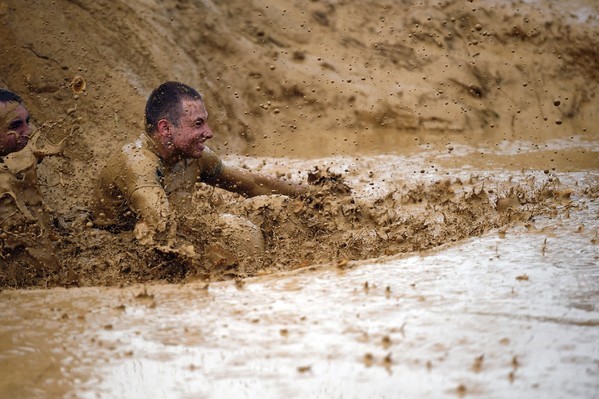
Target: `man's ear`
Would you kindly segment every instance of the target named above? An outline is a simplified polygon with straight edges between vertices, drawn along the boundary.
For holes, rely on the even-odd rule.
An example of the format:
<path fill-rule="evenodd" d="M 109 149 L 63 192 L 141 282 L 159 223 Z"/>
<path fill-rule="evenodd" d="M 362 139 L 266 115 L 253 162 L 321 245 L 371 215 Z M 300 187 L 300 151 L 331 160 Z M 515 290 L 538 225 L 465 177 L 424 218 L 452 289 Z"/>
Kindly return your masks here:
<path fill-rule="evenodd" d="M 157 131 L 159 135 L 167 137 L 169 136 L 171 126 L 170 122 L 166 119 L 160 119 L 157 124 Z"/>

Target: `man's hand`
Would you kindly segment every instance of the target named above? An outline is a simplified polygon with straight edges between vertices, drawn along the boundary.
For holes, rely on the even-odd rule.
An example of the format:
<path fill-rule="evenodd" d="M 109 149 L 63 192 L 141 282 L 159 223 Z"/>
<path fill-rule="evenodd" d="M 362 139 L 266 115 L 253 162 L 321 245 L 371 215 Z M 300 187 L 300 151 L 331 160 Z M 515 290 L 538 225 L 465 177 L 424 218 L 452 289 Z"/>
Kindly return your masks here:
<path fill-rule="evenodd" d="M 163 242 L 162 238 L 158 238 L 158 243 L 154 238 L 156 235 L 156 231 L 141 220 L 135 225 L 134 233 L 136 238 L 140 244 L 153 248 L 158 251 L 167 254 L 173 254 L 187 261 L 195 261 L 199 260 L 199 257 L 195 250 L 194 246 L 188 242 L 183 240 L 173 238 L 173 234 L 168 234 L 166 245 L 158 244 L 161 240 Z M 157 234 L 161 237 L 165 234 Z M 174 233 L 174 231 L 170 231 L 170 233 Z"/>
<path fill-rule="evenodd" d="M 154 244 L 154 238 L 155 230 L 147 225 L 144 221 L 139 221 L 136 225 L 134 229 L 134 234 L 136 239 L 143 245 L 149 246 Z"/>

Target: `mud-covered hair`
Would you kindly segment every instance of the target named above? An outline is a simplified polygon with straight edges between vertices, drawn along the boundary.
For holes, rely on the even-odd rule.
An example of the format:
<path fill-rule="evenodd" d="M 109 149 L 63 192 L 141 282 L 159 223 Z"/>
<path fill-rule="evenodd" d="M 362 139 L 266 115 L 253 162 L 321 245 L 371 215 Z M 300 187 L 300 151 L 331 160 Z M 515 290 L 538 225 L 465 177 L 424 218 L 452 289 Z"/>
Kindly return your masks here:
<path fill-rule="evenodd" d="M 155 132 L 157 128 L 158 121 L 162 119 L 166 119 L 178 127 L 182 113 L 182 100 L 202 100 L 201 95 L 193 88 L 183 83 L 170 81 L 163 83 L 151 93 L 147 101 L 145 110 L 146 130 L 149 134 Z"/>
<path fill-rule="evenodd" d="M 14 93 L 6 89 L 2 88 L 0 88 L 0 102 L 17 102 L 23 104 L 23 101 L 21 97 Z"/>

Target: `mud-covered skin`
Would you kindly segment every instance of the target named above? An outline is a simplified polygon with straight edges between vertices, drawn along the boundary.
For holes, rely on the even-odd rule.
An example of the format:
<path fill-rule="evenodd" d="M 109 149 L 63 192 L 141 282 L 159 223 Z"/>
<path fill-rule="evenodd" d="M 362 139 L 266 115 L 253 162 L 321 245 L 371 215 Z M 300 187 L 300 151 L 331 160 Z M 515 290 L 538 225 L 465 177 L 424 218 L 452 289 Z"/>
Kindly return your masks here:
<path fill-rule="evenodd" d="M 28 286 L 26 282 L 33 278 L 38 279 L 43 279 L 60 269 L 60 262 L 56 255 L 56 247 L 52 240 L 54 236 L 51 218 L 38 189 L 36 170 L 38 158 L 34 155 L 35 151 L 31 146 L 27 146 L 24 150 L 7 156 L 0 165 L 0 262 L 3 266 L 0 271 L 0 280 L 5 284 L 11 286 Z"/>
<path fill-rule="evenodd" d="M 111 230 L 130 228 L 135 223 L 134 234 L 138 242 L 161 253 L 170 255 L 202 275 L 219 275 L 235 268 L 233 275 L 244 274 L 245 265 L 259 263 L 264 251 L 264 245 L 261 231 L 247 219 L 225 213 L 209 213 L 206 204 L 192 204 L 190 199 L 198 184 L 203 181 L 216 181 L 223 167 L 222 162 L 207 146 L 203 146 L 200 157 L 194 158 L 185 158 L 173 164 L 164 163 L 157 155 L 152 141 L 145 133 L 136 142 L 127 145 L 111 159 L 101 173 L 96 187 L 97 199 L 94 204 L 95 224 Z M 176 215 L 186 215 L 184 220 Z"/>
<path fill-rule="evenodd" d="M 0 156 L 4 156 L 21 150 L 28 144 L 31 128 L 29 124 L 30 118 L 28 111 L 21 103 L 15 102 L 0 102 Z"/>
<path fill-rule="evenodd" d="M 134 236 L 139 243 L 162 252 L 182 257 L 183 262 L 203 263 L 204 269 L 209 270 L 216 266 L 237 266 L 241 271 L 248 262 L 259 262 L 257 258 L 263 249 L 261 232 L 248 221 L 232 215 L 220 214 L 207 214 L 200 223 L 203 235 L 213 237 L 201 245 L 189 244 L 189 237 L 175 237 L 179 226 L 175 223 L 177 213 L 195 215 L 204 204 L 192 206 L 189 199 L 197 183 L 202 182 L 249 197 L 275 193 L 296 195 L 304 191 L 304 187 L 267 176 L 253 173 L 245 169 L 224 165 L 220 160 L 206 145 L 206 141 L 213 137 L 213 133 L 207 121 L 208 113 L 202 99 L 183 98 L 170 103 L 167 107 L 179 107 L 182 113 L 173 121 L 163 117 L 134 143 L 125 146 L 109 160 L 98 181 L 95 210 L 98 226 L 106 226 L 113 230 L 113 226 L 124 227 L 134 216 L 135 220 Z M 167 90 L 173 86 L 184 87 L 180 83 L 166 82 L 155 90 Z M 199 223 L 195 220 L 189 228 L 197 228 Z M 152 94 L 148 101 L 150 109 L 154 99 Z M 198 247 L 202 249 L 198 255 Z"/>
<path fill-rule="evenodd" d="M 10 251 L 23 244 L 31 244 L 40 233 L 38 228 L 28 229 L 29 225 L 36 225 L 37 218 L 28 205 L 37 206 L 41 205 L 41 199 L 34 190 L 27 190 L 28 186 L 27 182 L 17 179 L 4 163 L 0 163 L 0 233 L 2 254 L 6 257 Z"/>
<path fill-rule="evenodd" d="M 138 224 L 142 223 L 147 231 L 165 232 L 172 214 L 172 207 L 168 197 L 187 197 L 197 182 L 217 175 L 222 167 L 220 160 L 208 147 L 204 148 L 202 157 L 194 159 L 184 159 L 174 164 L 164 164 L 153 149 L 152 141 L 145 133 L 138 140 L 131 144 L 125 145 L 107 164 L 101 173 L 96 188 L 96 200 L 94 204 L 95 223 L 101 226 L 121 225 L 128 222 L 132 216 L 137 219 Z M 185 209 L 188 213 L 192 209 Z M 145 235 L 140 235 L 140 239 Z"/>
<path fill-rule="evenodd" d="M 14 101 L 0 102 L 0 267 L 0 279 L 5 286 L 27 286 L 26 280 L 44 278 L 60 269 L 60 263 L 55 253 L 56 249 L 52 240 L 53 236 L 51 218 L 40 194 L 37 177 L 37 165 L 44 156 L 59 153 L 62 148 L 60 144 L 56 146 L 50 145 L 46 148 L 39 147 L 40 130 L 32 131 L 29 112 L 22 103 Z"/>

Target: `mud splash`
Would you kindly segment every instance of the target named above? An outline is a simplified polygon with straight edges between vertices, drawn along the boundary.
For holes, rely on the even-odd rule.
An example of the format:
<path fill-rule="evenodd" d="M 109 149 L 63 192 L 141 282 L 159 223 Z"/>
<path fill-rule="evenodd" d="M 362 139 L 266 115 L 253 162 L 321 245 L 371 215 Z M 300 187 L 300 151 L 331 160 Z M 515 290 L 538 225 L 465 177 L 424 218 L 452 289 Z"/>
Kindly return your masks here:
<path fill-rule="evenodd" d="M 599 228 L 597 202 L 573 195 L 574 204 L 559 207 L 556 216 L 536 217 L 525 226 L 494 230 L 480 237 L 420 253 L 303 269 L 245 280 L 243 284 L 230 281 L 205 284 L 131 286 L 127 288 L 85 288 L 0 292 L 0 392 L 3 396 L 37 398 L 79 397 L 149 398 L 170 397 L 327 397 L 334 396 L 374 398 L 396 396 L 454 398 L 463 396 L 493 398 L 524 396 L 553 397 L 592 397 L 598 388 L 599 275 L 597 271 Z M 561 178 L 568 187 L 598 179 L 575 172 Z"/>
<path fill-rule="evenodd" d="M 493 172 L 468 173 L 450 169 L 441 175 L 438 168 L 433 176 L 422 168 L 411 178 L 390 171 L 387 165 L 391 162 L 399 169 L 409 170 L 409 162 L 415 159 L 380 158 L 363 158 L 349 166 L 344 158 L 324 160 L 306 173 L 312 192 L 299 199 L 274 196 L 260 197 L 239 201 L 239 197 L 225 191 L 202 185 L 190 198 L 186 198 L 179 216 L 177 235 L 195 247 L 197 252 L 205 256 L 200 261 L 187 259 L 184 254 L 164 251 L 158 246 L 152 252 L 136 243 L 131 230 L 113 233 L 91 227 L 86 222 L 86 213 L 72 220 L 61 219 L 57 241 L 64 266 L 59 272 L 50 270 L 22 283 L 14 274 L 2 273 L 3 286 L 110 285 L 158 280 L 181 282 L 202 279 L 213 281 L 228 278 L 242 278 L 331 262 L 343 263 L 394 254 L 419 251 L 483 234 L 491 229 L 504 228 L 530 221 L 534 216 L 554 214 L 558 208 L 571 202 L 571 196 L 579 190 L 596 191 L 596 187 L 564 188 L 557 173 L 534 172 L 509 174 Z M 264 241 L 265 254 L 241 259 L 233 257 L 230 263 L 224 254 L 218 262 L 208 259 L 215 254 L 205 249 L 215 247 L 228 248 L 227 233 L 210 238 L 209 231 L 215 215 L 230 214 L 250 221 L 261 230 Z M 108 259 L 105 253 L 115 253 Z M 306 170 L 305 162 L 299 170 Z"/>

